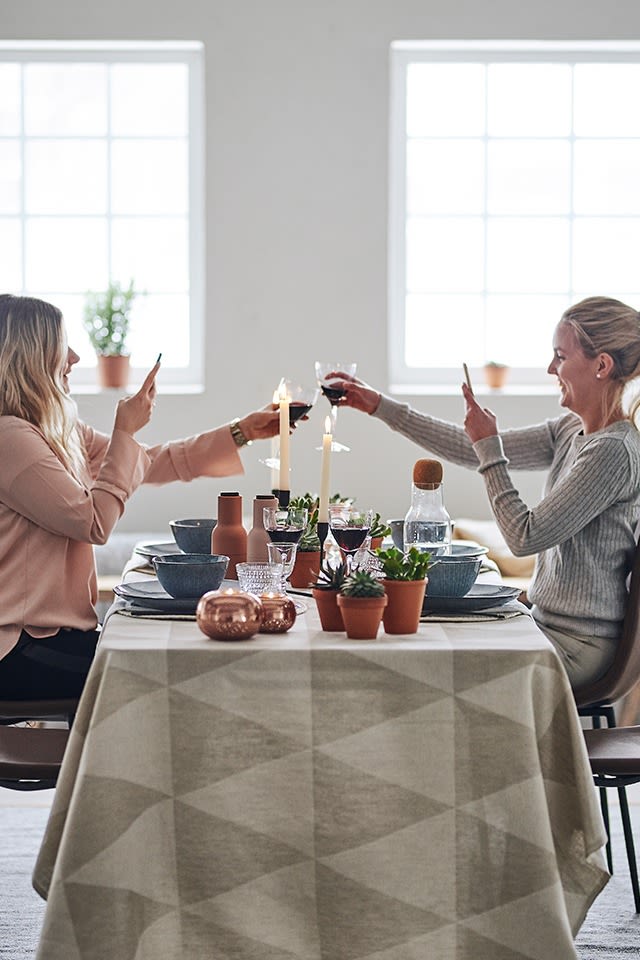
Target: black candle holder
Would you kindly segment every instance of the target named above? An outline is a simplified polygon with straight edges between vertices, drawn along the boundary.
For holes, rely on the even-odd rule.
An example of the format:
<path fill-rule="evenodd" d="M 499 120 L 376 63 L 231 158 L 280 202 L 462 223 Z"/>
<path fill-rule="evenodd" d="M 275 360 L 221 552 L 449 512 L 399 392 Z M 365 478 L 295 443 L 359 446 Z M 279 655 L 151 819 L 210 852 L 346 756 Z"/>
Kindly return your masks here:
<path fill-rule="evenodd" d="M 326 538 L 328 534 L 329 527 L 329 523 L 326 521 L 317 521 L 317 532 L 318 538 L 320 542 L 320 547 L 321 563 L 324 555 L 324 546 Z"/>
<path fill-rule="evenodd" d="M 281 509 L 285 509 L 289 506 L 290 500 L 290 490 L 286 490 L 272 489 L 273 496 L 277 498 L 279 507 Z"/>

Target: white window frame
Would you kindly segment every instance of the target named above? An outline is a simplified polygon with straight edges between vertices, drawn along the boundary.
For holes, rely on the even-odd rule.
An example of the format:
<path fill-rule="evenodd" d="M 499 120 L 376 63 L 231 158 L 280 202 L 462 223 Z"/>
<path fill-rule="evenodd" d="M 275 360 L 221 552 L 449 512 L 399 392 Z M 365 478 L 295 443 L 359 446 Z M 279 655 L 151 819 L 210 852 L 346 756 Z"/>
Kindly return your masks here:
<path fill-rule="evenodd" d="M 75 41 L 1 41 L 0 46 L 0 62 L 36 63 L 51 62 L 98 62 L 108 64 L 128 62 L 149 63 L 179 63 L 187 66 L 189 75 L 188 160 L 189 194 L 188 229 L 190 355 L 188 367 L 172 368 L 170 351 L 164 348 L 161 390 L 168 392 L 191 392 L 203 390 L 204 380 L 205 288 L 205 176 L 204 46 L 201 42 Z M 96 368 L 77 368 L 74 372 L 74 391 L 83 392 L 96 390 Z M 131 368 L 131 380 L 140 380 L 149 368 Z M 24 237 L 25 208 L 22 202 L 19 218 L 23 226 Z M 24 288 L 9 292 L 29 294 Z M 111 210 L 105 216 L 110 228 Z M 21 136 L 23 153 L 25 140 L 23 129 Z M 25 262 L 23 257 L 23 285 L 25 274 Z"/>
<path fill-rule="evenodd" d="M 458 391 L 462 376 L 461 368 L 430 367 L 426 368 L 408 367 L 405 362 L 406 236 L 407 104 L 407 72 L 410 64 L 421 62 L 557 62 L 573 64 L 583 62 L 625 62 L 638 63 L 640 59 L 640 42 L 624 41 L 442 41 L 397 41 L 390 45 L 390 123 L 388 272 L 388 359 L 390 389 L 397 393 Z M 545 392 L 553 390 L 545 370 L 538 371 L 527 368 L 511 368 L 509 383 L 511 392 Z M 481 383 L 481 370 L 471 368 L 473 383 Z M 567 291 L 567 305 L 572 302 L 571 291 Z M 464 359 L 461 343 L 461 364 Z"/>

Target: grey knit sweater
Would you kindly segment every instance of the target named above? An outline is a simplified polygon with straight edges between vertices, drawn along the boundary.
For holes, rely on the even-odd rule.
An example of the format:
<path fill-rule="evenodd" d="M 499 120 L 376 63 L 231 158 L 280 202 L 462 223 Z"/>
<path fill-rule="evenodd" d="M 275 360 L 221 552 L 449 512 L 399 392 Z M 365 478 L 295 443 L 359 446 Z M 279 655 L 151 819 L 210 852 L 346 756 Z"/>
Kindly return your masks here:
<path fill-rule="evenodd" d="M 451 462 L 479 470 L 483 476 L 495 519 L 510 549 L 516 555 L 537 554 L 536 568 L 529 592 L 534 616 L 540 623 L 578 636 L 619 637 L 627 595 L 626 580 L 632 563 L 635 546 L 634 532 L 640 511 L 640 434 L 629 421 L 619 421 L 597 432 L 584 436 L 580 419 L 573 412 L 533 426 L 507 431 L 472 444 L 462 427 L 428 416 L 383 395 L 375 416 L 422 447 Z M 548 470 L 543 499 L 530 509 L 522 500 L 509 474 L 509 467 L 526 470 Z"/>

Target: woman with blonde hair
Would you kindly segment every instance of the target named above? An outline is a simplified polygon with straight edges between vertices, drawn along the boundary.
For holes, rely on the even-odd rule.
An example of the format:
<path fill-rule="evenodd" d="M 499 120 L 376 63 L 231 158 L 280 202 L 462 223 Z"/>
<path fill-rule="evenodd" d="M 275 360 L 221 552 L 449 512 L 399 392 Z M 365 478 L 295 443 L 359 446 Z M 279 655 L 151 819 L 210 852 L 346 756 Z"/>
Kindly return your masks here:
<path fill-rule="evenodd" d="M 136 393 L 118 401 L 111 436 L 100 433 L 78 420 L 69 392 L 69 375 L 79 356 L 68 346 L 63 316 L 55 306 L 35 298 L 0 295 L 0 699 L 30 699 L 79 696 L 92 660 L 98 636 L 96 611 L 97 583 L 92 545 L 105 543 L 132 493 L 142 483 L 164 483 L 203 476 L 220 477 L 243 472 L 238 448 L 248 441 L 274 436 L 279 430 L 279 414 L 271 408 L 251 413 L 242 419 L 189 438 L 146 448 L 133 436 L 152 419 L 159 363 L 155 364 Z"/>
<path fill-rule="evenodd" d="M 537 425 L 499 432 L 495 414 L 479 405 L 466 384 L 461 387 L 466 403 L 465 428 L 430 417 L 379 393 L 361 381 L 340 375 L 346 393 L 342 403 L 369 413 L 423 447 L 455 463 L 479 470 L 483 477 L 494 517 L 511 551 L 518 556 L 537 554 L 536 567 L 529 593 L 534 619 L 558 651 L 574 688 L 582 687 L 603 675 L 611 663 L 621 630 L 627 596 L 626 582 L 636 548 L 635 533 L 640 501 L 640 437 L 635 422 L 639 399 L 625 412 L 624 395 L 627 385 L 640 375 L 640 313 L 622 302 L 607 297 L 590 297 L 566 310 L 555 329 L 549 374 L 556 376 L 560 389 L 560 404 L 569 412 Z M 533 508 L 523 502 L 511 478 L 510 469 L 548 470 L 543 498 Z"/>

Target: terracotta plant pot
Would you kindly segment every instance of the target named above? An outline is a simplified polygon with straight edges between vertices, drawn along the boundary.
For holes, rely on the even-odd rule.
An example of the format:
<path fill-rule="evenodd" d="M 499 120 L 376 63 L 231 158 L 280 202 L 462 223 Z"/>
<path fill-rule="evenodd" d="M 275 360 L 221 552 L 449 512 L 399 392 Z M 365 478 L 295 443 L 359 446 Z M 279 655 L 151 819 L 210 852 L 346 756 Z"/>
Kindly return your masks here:
<path fill-rule="evenodd" d="M 347 636 L 351 639 L 375 639 L 377 635 L 382 618 L 383 612 L 388 602 L 386 595 L 379 597 L 349 597 L 339 594 L 337 598 L 337 604 L 341 611 Z"/>
<path fill-rule="evenodd" d="M 374 551 L 381 548 L 383 541 L 383 537 L 375 537 L 371 539 L 370 550 Z"/>
<path fill-rule="evenodd" d="M 484 368 L 484 376 L 487 386 L 491 389 L 500 389 L 504 387 L 507 381 L 509 372 L 509 367 L 505 366 L 495 366 L 487 364 Z"/>
<path fill-rule="evenodd" d="M 386 579 L 382 581 L 388 599 L 388 603 L 383 614 L 384 629 L 387 634 L 412 634 L 417 632 L 419 625 L 427 583 L 427 579 L 419 580 L 396 580 Z"/>
<path fill-rule="evenodd" d="M 291 586 L 298 589 L 305 588 L 316 582 L 319 574 L 320 566 L 320 551 L 297 551 L 293 570 L 290 577 Z"/>
<path fill-rule="evenodd" d="M 97 355 L 98 371 L 98 380 L 100 385 L 104 388 L 122 389 L 127 386 L 129 377 L 130 356 L 126 355 L 117 355 L 115 356 Z"/>
<path fill-rule="evenodd" d="M 337 590 L 314 589 L 312 591 L 312 595 L 316 602 L 321 623 L 322 629 L 329 632 L 344 632 L 344 624 L 341 611 L 337 604 L 337 600 L 338 594 Z"/>

